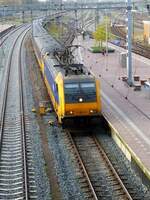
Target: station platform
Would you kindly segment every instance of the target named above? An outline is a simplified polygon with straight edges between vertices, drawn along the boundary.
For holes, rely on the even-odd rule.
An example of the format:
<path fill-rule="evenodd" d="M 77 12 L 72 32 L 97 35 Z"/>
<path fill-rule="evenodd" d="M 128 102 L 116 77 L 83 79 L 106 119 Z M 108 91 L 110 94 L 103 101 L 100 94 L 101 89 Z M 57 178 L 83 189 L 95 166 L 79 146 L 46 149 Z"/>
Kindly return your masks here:
<path fill-rule="evenodd" d="M 0 24 L 0 32 L 2 32 L 13 26 L 12 24 Z"/>
<path fill-rule="evenodd" d="M 99 53 L 92 53 L 88 50 L 90 46 L 94 46 L 94 42 L 92 39 L 84 40 L 84 42 L 80 36 L 78 39 L 80 44 L 84 47 L 80 52 L 83 57 L 84 63 L 96 76 L 100 78 L 101 85 L 102 103 L 102 110 L 103 114 L 111 125 L 114 128 L 124 144 L 126 145 L 127 149 L 130 153 L 127 152 L 126 155 L 130 161 L 133 157 L 146 177 L 150 180 L 150 90 L 145 89 L 145 88 L 142 84 L 139 91 L 133 87 L 129 87 L 127 83 L 121 79 L 127 76 L 127 70 L 121 66 L 120 59 L 120 52 L 124 52 L 125 50 L 119 47 L 109 44 L 109 46 L 114 48 L 116 52 L 111 53 L 107 56 Z M 138 84 L 140 84 L 140 80 L 150 80 L 150 60 L 135 54 L 133 54 L 133 76 L 139 76 Z"/>

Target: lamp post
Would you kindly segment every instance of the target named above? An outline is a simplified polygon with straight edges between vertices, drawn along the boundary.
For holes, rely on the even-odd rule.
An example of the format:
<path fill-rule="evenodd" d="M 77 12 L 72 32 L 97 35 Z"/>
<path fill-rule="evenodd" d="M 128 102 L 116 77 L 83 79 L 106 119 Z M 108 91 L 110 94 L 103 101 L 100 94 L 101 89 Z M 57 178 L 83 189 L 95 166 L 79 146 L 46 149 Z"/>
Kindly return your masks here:
<path fill-rule="evenodd" d="M 106 15 L 105 27 L 106 31 L 106 56 L 108 56 L 108 18 L 107 11 L 105 11 Z"/>
<path fill-rule="evenodd" d="M 127 23 L 128 21 L 127 25 L 128 23 L 127 28 L 127 77 L 128 77 L 127 79 L 127 84 L 128 82 L 129 86 L 132 86 L 133 84 L 132 66 L 132 9 L 131 0 L 126 0 L 127 4 Z"/>

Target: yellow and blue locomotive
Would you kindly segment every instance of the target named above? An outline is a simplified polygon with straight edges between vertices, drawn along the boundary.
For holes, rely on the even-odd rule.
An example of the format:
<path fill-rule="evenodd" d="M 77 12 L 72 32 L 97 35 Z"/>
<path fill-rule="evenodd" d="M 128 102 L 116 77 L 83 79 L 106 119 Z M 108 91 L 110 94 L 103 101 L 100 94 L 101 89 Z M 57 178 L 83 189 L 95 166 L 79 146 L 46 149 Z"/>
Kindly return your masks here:
<path fill-rule="evenodd" d="M 59 62 L 56 58 L 54 54 L 55 51 L 63 52 L 64 48 L 61 44 L 49 35 L 37 19 L 33 24 L 33 43 L 35 54 L 37 58 L 48 92 L 55 111 L 58 117 L 60 123 L 63 123 L 65 119 L 72 118 L 90 118 L 99 117 L 101 114 L 100 85 L 99 80 L 88 72 L 86 68 L 81 64 L 72 64 L 64 65 Z"/>

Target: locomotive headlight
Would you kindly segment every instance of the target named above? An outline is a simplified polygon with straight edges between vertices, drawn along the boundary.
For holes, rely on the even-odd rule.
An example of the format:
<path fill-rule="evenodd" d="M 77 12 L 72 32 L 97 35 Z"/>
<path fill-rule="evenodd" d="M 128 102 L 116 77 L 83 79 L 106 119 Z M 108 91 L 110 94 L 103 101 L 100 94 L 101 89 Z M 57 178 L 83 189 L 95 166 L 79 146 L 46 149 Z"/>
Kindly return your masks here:
<path fill-rule="evenodd" d="M 83 98 L 79 98 L 79 102 L 83 102 Z"/>
<path fill-rule="evenodd" d="M 73 115 L 73 111 L 68 111 L 67 110 L 66 115 Z"/>
<path fill-rule="evenodd" d="M 91 109 L 89 112 L 90 112 L 90 114 L 96 113 L 98 111 L 96 110 Z"/>

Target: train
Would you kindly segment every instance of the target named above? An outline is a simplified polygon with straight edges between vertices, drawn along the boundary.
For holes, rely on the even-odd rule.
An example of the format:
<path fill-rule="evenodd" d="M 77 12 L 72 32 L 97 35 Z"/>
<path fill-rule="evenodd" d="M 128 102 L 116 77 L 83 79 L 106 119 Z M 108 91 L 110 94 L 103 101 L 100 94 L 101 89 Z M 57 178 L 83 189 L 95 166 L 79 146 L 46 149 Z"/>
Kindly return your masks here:
<path fill-rule="evenodd" d="M 33 23 L 32 38 L 32 42 L 36 58 L 37 58 L 44 81 L 54 109 L 57 115 L 58 121 L 62 124 L 69 119 L 83 119 L 90 120 L 94 118 L 99 118 L 101 115 L 101 110 L 100 85 L 100 81 L 93 75 L 87 69 L 83 64 L 77 63 L 64 64 L 60 62 L 55 55 L 57 51 L 62 55 L 65 50 L 65 47 L 55 39 L 43 28 L 41 20 L 34 20 Z"/>

